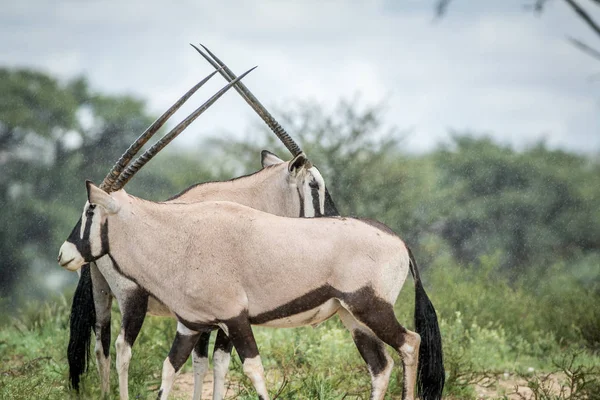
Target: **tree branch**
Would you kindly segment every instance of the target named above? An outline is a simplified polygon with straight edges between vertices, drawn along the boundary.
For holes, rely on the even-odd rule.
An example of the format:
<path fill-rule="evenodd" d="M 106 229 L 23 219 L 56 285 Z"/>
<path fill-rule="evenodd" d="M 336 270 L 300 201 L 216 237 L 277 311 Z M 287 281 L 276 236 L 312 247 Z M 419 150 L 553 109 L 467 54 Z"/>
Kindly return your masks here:
<path fill-rule="evenodd" d="M 575 12 L 582 19 L 583 19 L 586 24 L 600 37 L 600 27 L 584 9 L 577 3 L 573 0 L 564 0 Z M 599 3 L 600 3 L 600 0 L 593 0 Z"/>
<path fill-rule="evenodd" d="M 590 56 L 597 59 L 598 60 L 600 60 L 600 51 L 597 50 L 584 43 L 577 39 L 570 37 L 566 38 L 576 47 Z"/>
<path fill-rule="evenodd" d="M 452 0 L 438 0 L 435 9 L 436 17 L 440 18 L 444 16 L 447 12 L 448 6 Z"/>

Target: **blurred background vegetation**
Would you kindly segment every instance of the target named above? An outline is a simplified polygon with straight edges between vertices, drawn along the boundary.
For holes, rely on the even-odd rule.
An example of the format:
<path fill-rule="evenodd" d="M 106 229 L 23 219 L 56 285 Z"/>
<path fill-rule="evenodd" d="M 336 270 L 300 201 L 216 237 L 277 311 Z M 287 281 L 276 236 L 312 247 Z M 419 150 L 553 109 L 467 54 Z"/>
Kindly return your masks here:
<path fill-rule="evenodd" d="M 549 352 L 583 349 L 590 355 L 600 350 L 600 156 L 582 155 L 548 148 L 543 141 L 522 150 L 463 132 L 455 132 L 452 141 L 422 155 L 403 151 L 403 137 L 411 133 L 381 125 L 384 106 L 364 106 L 358 100 L 343 101 L 329 114 L 313 103 L 292 104 L 274 114 L 320 169 L 341 214 L 375 218 L 389 225 L 412 247 L 422 268 L 426 286 L 443 322 L 449 371 L 456 371 L 455 382 L 465 379 L 463 357 L 480 372 L 490 368 L 524 367 L 520 357 L 548 360 Z M 24 326 L 20 330 L 36 329 L 36 318 L 30 317 L 32 298 L 39 304 L 61 303 L 56 294 L 73 292 L 77 275 L 64 271 L 55 263 L 57 250 L 79 218 L 85 194 L 84 179 L 99 182 L 118 157 L 155 116 L 149 115 L 143 99 L 97 92 L 81 77 L 66 82 L 33 70 L 0 68 L 0 255 L 0 325 Z M 211 137 L 194 147 L 171 146 L 140 172 L 126 188 L 131 194 L 154 200 L 165 199 L 194 183 L 231 178 L 260 168 L 260 150 L 266 148 L 286 159 L 290 157 L 266 127 L 256 125 L 246 139 L 236 135 Z M 0 353 L 8 366 L 14 359 L 4 355 L 16 350 L 0 334 Z M 473 352 L 474 343 L 488 348 L 489 356 Z M 405 321 L 411 320 L 409 307 L 398 305 Z M 67 329 L 65 316 L 54 318 L 60 329 Z M 401 300 L 410 303 L 410 294 L 404 294 Z M 18 313 L 21 325 L 14 322 Z"/>

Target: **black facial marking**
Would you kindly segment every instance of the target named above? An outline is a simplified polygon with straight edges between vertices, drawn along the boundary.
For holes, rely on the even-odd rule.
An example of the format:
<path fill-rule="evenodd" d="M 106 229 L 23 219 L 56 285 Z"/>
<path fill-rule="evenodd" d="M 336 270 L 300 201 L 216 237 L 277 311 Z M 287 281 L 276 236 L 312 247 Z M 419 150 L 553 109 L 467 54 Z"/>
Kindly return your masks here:
<path fill-rule="evenodd" d="M 170 351 L 168 357 L 170 361 L 176 372 L 180 370 L 180 369 L 186 361 L 195 345 L 201 333 L 197 333 L 189 335 L 185 335 L 177 332 Z"/>
<path fill-rule="evenodd" d="M 369 367 L 371 374 L 377 376 L 387 368 L 388 362 L 385 356 L 384 349 L 382 343 L 375 338 L 359 330 L 353 331 L 353 339 L 362 357 Z"/>
<path fill-rule="evenodd" d="M 108 221 L 106 221 L 102 224 L 101 229 L 101 234 L 100 232 L 101 239 L 101 253 L 99 257 L 96 257 L 96 259 L 100 257 L 109 253 L 110 251 L 108 235 Z"/>
<path fill-rule="evenodd" d="M 101 253 L 97 256 L 92 256 L 90 237 L 91 227 L 96 206 L 94 204 L 90 204 L 85 212 L 86 218 L 86 222 L 82 236 L 81 234 L 82 216 L 78 221 L 66 241 L 73 244 L 86 262 L 91 262 L 106 254 L 109 252 L 108 229 L 108 222 L 106 221 L 101 227 L 100 238 L 101 236 Z"/>
<path fill-rule="evenodd" d="M 312 203 L 315 214 L 315 217 L 320 217 L 324 214 L 321 213 L 320 205 L 320 201 L 319 186 L 317 182 L 312 180 L 309 184 L 309 185 L 311 189 Z"/>
<path fill-rule="evenodd" d="M 300 210 L 299 217 L 302 218 L 305 216 L 304 205 L 303 197 L 301 192 L 299 188 L 297 188 L 297 190 L 299 198 L 300 206 Z"/>
<path fill-rule="evenodd" d="M 91 230 L 91 226 L 93 221 L 93 210 L 90 216 L 90 209 L 89 206 L 87 211 L 86 209 L 86 222 L 83 233 L 82 237 L 80 241 L 81 248 L 77 247 L 85 261 L 89 262 L 94 261 L 91 250 L 91 244 L 89 239 Z"/>

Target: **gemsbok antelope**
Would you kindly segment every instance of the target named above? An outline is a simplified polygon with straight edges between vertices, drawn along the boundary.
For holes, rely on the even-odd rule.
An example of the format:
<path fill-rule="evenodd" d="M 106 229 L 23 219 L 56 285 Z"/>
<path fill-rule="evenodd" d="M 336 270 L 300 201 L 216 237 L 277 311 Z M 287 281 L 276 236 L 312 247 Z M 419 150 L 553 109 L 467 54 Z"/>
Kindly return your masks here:
<path fill-rule="evenodd" d="M 291 218 L 276 216 L 232 202 L 156 203 L 128 195 L 123 189 L 108 193 L 87 181 L 88 200 L 83 209 L 80 228 L 74 230 L 60 248 L 58 263 L 72 272 L 85 264 L 107 256 L 114 271 L 136 283 L 140 290 L 164 303 L 177 316 L 178 326 L 172 348 L 164 362 L 159 398 L 166 400 L 176 375 L 202 334 L 220 328 L 229 337 L 242 361 L 243 369 L 255 388 L 260 399 L 269 399 L 264 379 L 264 372 L 251 326 L 291 327 L 317 324 L 337 314 L 352 334 L 357 347 L 367 364 L 372 380 L 371 399 L 383 399 L 393 364 L 384 345 L 392 346 L 401 356 L 404 370 L 403 400 L 415 400 L 415 387 L 419 388 L 423 399 L 440 399 L 444 381 L 441 342 L 435 311 L 422 287 L 416 262 L 403 241 L 383 224 L 375 221 L 336 217 L 312 218 Z M 395 318 L 393 307 L 410 269 L 414 277 L 418 299 L 415 310 L 416 333 L 406 329 Z"/>
<path fill-rule="evenodd" d="M 95 351 L 103 394 L 109 390 L 110 361 L 109 353 L 111 308 L 112 298 L 116 298 L 123 315 L 122 329 L 117 341 L 117 366 L 121 399 L 126 399 L 128 395 L 128 367 L 131 356 L 131 350 L 142 324 L 146 310 L 153 315 L 174 316 L 168 309 L 154 298 L 143 293 L 135 283 L 118 274 L 111 273 L 110 258 L 103 258 L 83 268 L 73 302 L 71 314 L 71 334 L 68 351 L 71 384 L 75 389 L 79 388 L 80 377 L 87 365 L 87 357 L 92 329 L 97 333 Z M 306 158 L 296 143 L 290 138 L 243 84 L 239 81 L 235 87 L 281 139 L 295 157 L 291 162 L 285 162 L 269 152 L 263 150 L 261 160 L 263 169 L 254 174 L 224 182 L 213 182 L 195 185 L 166 201 L 184 203 L 211 200 L 226 200 L 236 202 L 277 215 L 296 217 L 303 217 L 339 215 L 319 172 Z M 213 398 L 220 399 L 224 395 L 225 379 L 230 359 L 231 343 L 221 330 L 217 337 L 213 358 L 215 365 Z M 193 353 L 194 377 L 194 399 L 200 400 L 203 379 L 208 369 L 208 347 L 210 332 L 200 336 Z M 169 110 L 138 139 L 122 157 L 116 167 L 122 169 L 150 137 L 200 85 L 197 85 Z M 127 171 L 127 180 L 157 153 L 150 149 L 136 164 L 136 169 Z M 237 78 L 225 65 L 214 65 L 230 82 Z M 114 181 L 103 184 L 112 188 L 122 172 L 111 171 L 108 175 Z M 184 130 L 175 128 L 172 137 Z"/>

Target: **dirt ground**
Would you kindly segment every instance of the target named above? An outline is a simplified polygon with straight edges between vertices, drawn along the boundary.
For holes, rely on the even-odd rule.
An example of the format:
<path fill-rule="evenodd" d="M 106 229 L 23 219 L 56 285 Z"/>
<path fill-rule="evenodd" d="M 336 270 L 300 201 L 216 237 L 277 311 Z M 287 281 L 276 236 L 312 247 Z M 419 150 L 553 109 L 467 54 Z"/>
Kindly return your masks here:
<path fill-rule="evenodd" d="M 523 379 L 510 375 L 512 376 L 501 376 L 495 385 L 488 387 L 484 385 L 475 385 L 475 391 L 478 399 L 498 399 L 505 395 L 510 400 L 516 400 L 531 399 L 532 392 L 527 386 L 527 382 Z M 192 373 L 183 373 L 177 379 L 174 385 L 173 395 L 182 398 L 192 398 L 194 384 Z M 206 375 L 204 381 L 202 399 L 212 399 L 213 380 L 212 371 Z M 560 390 L 560 376 L 554 374 L 551 378 L 551 383 L 552 387 L 557 394 Z M 228 387 L 226 398 L 234 398 L 234 391 Z"/>
<path fill-rule="evenodd" d="M 171 396 L 182 398 L 191 398 L 193 394 L 194 382 L 193 374 L 189 372 L 187 373 L 182 373 L 176 380 L 173 387 L 173 391 Z M 213 376 L 212 372 L 207 373 L 204 380 L 203 387 L 202 399 L 212 399 L 213 387 Z M 231 398 L 234 394 L 233 390 L 227 388 L 226 394 L 226 398 Z"/>

